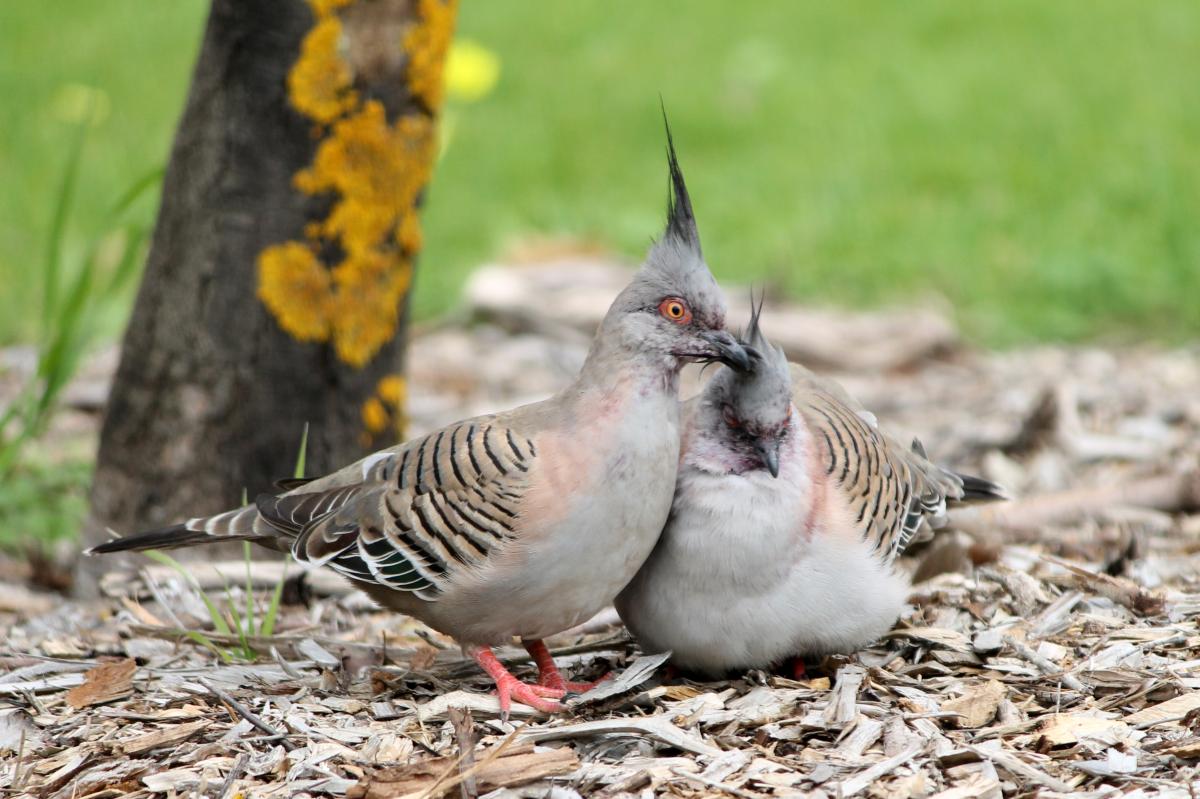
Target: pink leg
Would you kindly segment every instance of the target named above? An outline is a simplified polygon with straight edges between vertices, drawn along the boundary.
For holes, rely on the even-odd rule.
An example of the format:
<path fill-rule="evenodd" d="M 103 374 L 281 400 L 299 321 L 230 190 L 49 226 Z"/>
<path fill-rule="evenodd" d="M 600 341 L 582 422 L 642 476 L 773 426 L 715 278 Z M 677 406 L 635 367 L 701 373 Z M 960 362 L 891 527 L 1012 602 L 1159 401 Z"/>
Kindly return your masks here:
<path fill-rule="evenodd" d="M 489 647 L 471 648 L 469 653 L 494 681 L 503 719 L 507 720 L 512 699 L 542 712 L 553 713 L 563 709 L 559 703 L 553 700 L 562 696 L 565 691 L 552 689 L 541 685 L 531 685 L 521 682 L 502 665 Z"/>
<path fill-rule="evenodd" d="M 574 682 L 567 681 L 563 678 L 543 640 L 536 639 L 529 641 L 522 641 L 524 646 L 538 667 L 539 675 L 539 685 L 558 691 L 560 696 L 566 693 L 582 693 L 594 687 L 599 683 L 610 678 L 611 674 L 607 674 L 597 681 L 592 683 Z"/>

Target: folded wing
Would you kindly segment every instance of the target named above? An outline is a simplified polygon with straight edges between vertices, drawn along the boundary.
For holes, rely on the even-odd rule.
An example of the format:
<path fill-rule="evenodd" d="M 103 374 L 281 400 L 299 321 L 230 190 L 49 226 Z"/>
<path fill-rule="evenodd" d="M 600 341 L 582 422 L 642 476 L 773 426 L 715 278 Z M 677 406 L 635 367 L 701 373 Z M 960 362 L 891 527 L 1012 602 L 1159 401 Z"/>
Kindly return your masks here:
<path fill-rule="evenodd" d="M 936 529 L 945 522 L 947 502 L 1004 498 L 1002 488 L 980 478 L 963 476 L 930 463 L 920 442 L 915 439 L 908 449 L 881 433 L 873 416 L 836 384 L 792 365 L 793 399 L 822 447 L 826 475 L 841 492 L 864 539 L 888 564 L 904 551 L 925 523 Z"/>

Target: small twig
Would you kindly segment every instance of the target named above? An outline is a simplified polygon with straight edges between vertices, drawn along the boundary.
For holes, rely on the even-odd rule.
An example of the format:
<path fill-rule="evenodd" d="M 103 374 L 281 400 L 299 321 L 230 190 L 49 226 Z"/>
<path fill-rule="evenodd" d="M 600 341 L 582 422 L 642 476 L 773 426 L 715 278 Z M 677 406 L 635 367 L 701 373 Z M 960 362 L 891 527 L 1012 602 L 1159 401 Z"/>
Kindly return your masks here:
<path fill-rule="evenodd" d="M 1061 684 L 1074 691 L 1081 693 L 1087 693 L 1086 687 L 1076 678 L 1025 644 L 1007 635 L 1005 640 L 1015 653 L 1036 667 L 1046 675 L 1055 677 L 1061 680 Z"/>
<path fill-rule="evenodd" d="M 292 751 L 296 746 L 281 732 L 267 723 L 231 696 L 204 678 L 198 678 L 198 681 L 218 699 L 259 730 L 271 736 L 278 736 L 281 744 L 286 750 Z"/>
<path fill-rule="evenodd" d="M 1144 721 L 1133 725 L 1133 729 L 1138 730 L 1148 729 L 1159 725 L 1177 722 L 1184 720 L 1192 711 L 1186 713 L 1178 714 L 1163 718 Z"/>
<path fill-rule="evenodd" d="M 1042 722 L 1038 719 L 1028 719 L 1028 720 L 1011 724 L 982 729 L 975 734 L 972 738 L 972 742 L 978 743 L 993 738 L 1006 736 L 1026 732 L 1038 726 Z"/>
<path fill-rule="evenodd" d="M 221 789 L 218 793 L 219 799 L 227 799 L 230 795 L 232 791 L 234 783 L 239 779 L 244 770 L 248 760 L 248 756 L 243 752 L 236 760 L 228 773 Z"/>
<path fill-rule="evenodd" d="M 1151 640 L 1142 642 L 1134 645 L 1141 649 L 1148 650 L 1183 644 L 1188 641 L 1189 636 L 1181 632 L 1164 638 Z"/>
<path fill-rule="evenodd" d="M 682 779 L 695 782 L 718 791 L 747 799 L 762 799 L 763 795 L 732 786 L 704 776 L 700 774 L 685 772 L 679 766 L 671 767 L 671 772 Z"/>
<path fill-rule="evenodd" d="M 453 728 L 461 756 L 458 767 L 460 771 L 469 773 L 474 764 L 474 756 L 475 740 L 473 719 L 469 708 L 448 708 L 448 716 Z M 476 799 L 479 795 L 474 774 L 469 774 L 460 784 L 462 799 Z"/>
<path fill-rule="evenodd" d="M 924 744 L 914 744 L 891 758 L 885 759 L 841 782 L 837 787 L 838 795 L 842 797 L 848 797 L 853 796 L 874 784 L 877 780 L 903 765 L 921 753 L 924 749 Z"/>
<path fill-rule="evenodd" d="M 955 711 L 930 711 L 926 712 L 905 712 L 900 714 L 900 718 L 906 721 L 921 719 L 961 718 L 966 718 L 965 714 Z"/>
<path fill-rule="evenodd" d="M 523 727 L 518 727 L 502 741 L 488 752 L 487 756 L 469 769 L 462 771 L 452 778 L 450 776 L 459 766 L 465 755 L 461 753 L 440 776 L 421 795 L 418 799 L 427 799 L 438 794 L 439 787 L 443 793 L 468 779 L 473 779 L 476 773 L 485 768 L 504 752 L 516 739 Z"/>
<path fill-rule="evenodd" d="M 26 745 L 26 730 L 22 725 L 14 772 L 12 786 L 14 790 L 20 790 L 23 784 L 23 776 L 21 772 L 23 762 L 25 743 Z"/>
<path fill-rule="evenodd" d="M 1048 774 L 1021 759 L 1014 753 L 1002 750 L 968 744 L 964 747 L 980 757 L 1002 767 L 1011 773 L 1046 787 L 1053 791 L 1070 794 L 1073 790 L 1074 786 Z"/>
<path fill-rule="evenodd" d="M 296 736 L 290 733 L 283 733 L 276 735 L 264 735 L 256 737 L 240 739 L 240 743 L 245 744 L 263 743 L 267 742 L 278 741 L 282 739 L 289 739 Z"/>
<path fill-rule="evenodd" d="M 47 709 L 41 702 L 33 691 L 26 690 L 22 691 L 22 696 L 31 707 L 36 711 L 38 715 L 43 715 L 47 713 Z"/>

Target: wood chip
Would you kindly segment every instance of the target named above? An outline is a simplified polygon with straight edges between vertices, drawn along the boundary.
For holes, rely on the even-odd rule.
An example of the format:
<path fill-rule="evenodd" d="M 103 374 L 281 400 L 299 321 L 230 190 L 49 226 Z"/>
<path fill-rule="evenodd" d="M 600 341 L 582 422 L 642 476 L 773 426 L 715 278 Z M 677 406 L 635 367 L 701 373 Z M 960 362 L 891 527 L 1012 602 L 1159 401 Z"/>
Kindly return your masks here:
<path fill-rule="evenodd" d="M 1109 719 L 1083 714 L 1060 714 L 1052 717 L 1043 724 L 1039 731 L 1042 738 L 1051 745 L 1072 745 L 1082 740 L 1093 739 L 1112 742 L 1126 734 L 1130 728 L 1126 722 L 1118 719 Z"/>
<path fill-rule="evenodd" d="M 949 649 L 966 654 L 971 652 L 970 642 L 962 633 L 955 630 L 931 627 L 908 628 L 893 630 L 884 636 L 889 639 L 900 638 L 909 639 L 921 644 Z"/>
<path fill-rule="evenodd" d="M 486 753 L 475 756 L 479 762 L 472 776 L 480 792 L 486 792 L 500 788 L 513 788 L 555 776 L 573 772 L 579 765 L 578 757 L 568 748 L 520 752 L 487 761 Z M 456 765 L 453 758 L 435 758 L 399 767 L 379 769 L 364 777 L 346 793 L 347 799 L 408 799 L 427 795 L 438 796 L 458 789 L 447 781 L 432 795 L 427 791 Z"/>
<path fill-rule="evenodd" d="M 1141 727 L 1165 723 L 1172 721 L 1182 720 L 1185 716 L 1200 707 L 1200 690 L 1181 694 L 1173 698 L 1138 711 L 1125 717 L 1124 722 L 1130 726 Z"/>
<path fill-rule="evenodd" d="M 1027 763 L 1014 753 L 997 748 L 978 746 L 969 746 L 968 748 L 1018 777 L 1060 792 L 1070 792 L 1073 786 L 1066 782 L 1047 774 L 1043 771 Z"/>
<path fill-rule="evenodd" d="M 193 722 L 178 724 L 166 725 L 150 733 L 122 741 L 120 745 L 123 752 L 127 755 L 136 756 L 164 746 L 173 745 L 184 741 L 211 725 L 207 719 Z"/>
<path fill-rule="evenodd" d="M 704 755 L 718 755 L 722 750 L 707 743 L 697 735 L 687 733 L 677 727 L 664 715 L 623 719 L 609 719 L 571 724 L 547 728 L 522 730 L 519 735 L 520 740 L 545 741 L 618 733 L 645 736 L 684 751 Z"/>
<path fill-rule="evenodd" d="M 865 790 L 882 777 L 910 761 L 920 753 L 922 747 L 914 746 L 892 757 L 886 759 L 862 771 L 850 778 L 840 783 L 838 787 L 838 794 L 843 797 L 851 797 Z"/>
<path fill-rule="evenodd" d="M 569 707 L 599 702 L 630 691 L 648 680 L 672 656 L 670 651 L 662 653 L 642 656 L 614 678 L 602 681 L 590 690 L 567 703 Z"/>
<path fill-rule="evenodd" d="M 404 616 L 383 610 L 327 569 L 312 572 L 307 605 L 282 605 L 273 635 L 250 637 L 255 662 L 224 662 L 241 654 L 241 636 L 214 632 L 199 593 L 164 565 L 106 575 L 102 588 L 119 598 L 81 602 L 56 596 L 31 619 L 27 593 L 7 593 L 25 607 L 4 615 L 0 671 L 0 780 L 14 797 L 256 797 L 382 795 L 618 797 L 624 794 L 748 797 L 999 799 L 1003 797 L 1185 799 L 1200 760 L 1200 469 L 1200 362 L 1195 345 L 1172 349 L 1043 346 L 1000 353 L 961 351 L 954 358 L 838 376 L 892 434 L 921 436 L 944 464 L 1005 483 L 1021 500 L 951 509 L 952 531 L 917 541 L 898 567 L 926 569 L 895 629 L 865 651 L 827 659 L 806 682 L 769 668 L 708 680 L 685 674 L 670 678 L 618 628 L 612 609 L 547 642 L 565 671 L 595 659 L 632 665 L 566 713 L 546 715 L 515 704 L 511 721 L 501 721 L 491 682 L 453 641 Z M 415 330 L 409 365 L 413 433 L 557 391 L 584 358 L 591 329 L 628 272 L 589 285 L 584 270 L 542 269 L 493 302 L 519 302 L 528 321 L 510 328 L 441 324 Z M 187 566 L 223 611 L 232 599 L 242 611 L 245 561 L 201 561 Z M 265 608 L 285 566 L 265 553 L 249 566 L 255 608 Z M 117 697 L 106 702 L 96 690 L 95 657 L 136 659 L 132 679 L 107 686 Z M 831 314 L 772 314 L 779 341 L 805 341 L 805 322 Z M 496 655 L 523 681 L 536 672 L 519 646 L 501 646 Z M 698 366 L 680 377 L 683 396 L 696 392 Z M 477 778 L 489 757 L 502 772 L 493 784 Z M 1052 395 L 1053 413 L 1039 421 L 1030 410 Z M 878 347 L 851 348 L 839 331 L 837 349 L 881 355 Z M 448 723 L 453 708 L 470 708 L 471 722 Z M 65 699 L 77 686 L 91 704 L 75 707 Z M 17 575 L 0 554 L 0 585 Z M 832 330 L 843 331 L 862 320 L 842 318 Z"/>
<path fill-rule="evenodd" d="M 848 665 L 841 667 L 837 673 L 835 687 L 832 693 L 824 715 L 827 723 L 840 725 L 847 724 L 855 719 L 858 714 L 856 699 L 866 675 L 865 670 L 858 666 Z"/>

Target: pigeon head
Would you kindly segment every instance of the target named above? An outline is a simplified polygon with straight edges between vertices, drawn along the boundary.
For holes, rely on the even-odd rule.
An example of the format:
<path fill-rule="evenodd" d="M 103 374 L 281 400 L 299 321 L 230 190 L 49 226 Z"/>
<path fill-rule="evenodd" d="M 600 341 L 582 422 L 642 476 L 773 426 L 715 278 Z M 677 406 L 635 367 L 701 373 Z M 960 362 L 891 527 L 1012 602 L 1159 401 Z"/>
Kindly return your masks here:
<path fill-rule="evenodd" d="M 746 349 L 725 329 L 726 301 L 702 255 L 695 217 L 668 125 L 667 130 L 667 151 L 670 182 L 666 227 L 664 233 L 651 247 L 644 263 L 631 282 L 620 294 L 610 309 L 604 324 L 621 339 L 627 348 L 661 355 L 671 367 L 677 369 L 684 361 L 721 362 L 737 369 L 749 369 L 750 360 Z"/>
<path fill-rule="evenodd" d="M 753 311 L 750 326 L 745 337 L 751 359 L 751 367 L 743 371 L 725 369 L 716 374 L 705 387 L 702 397 L 702 422 L 711 435 L 721 442 L 722 449 L 732 454 L 736 463 L 745 464 L 748 468 L 765 468 L 774 476 L 778 476 L 780 447 L 790 430 L 792 402 L 790 367 L 785 353 L 767 340 L 760 327 L 761 303 Z"/>

